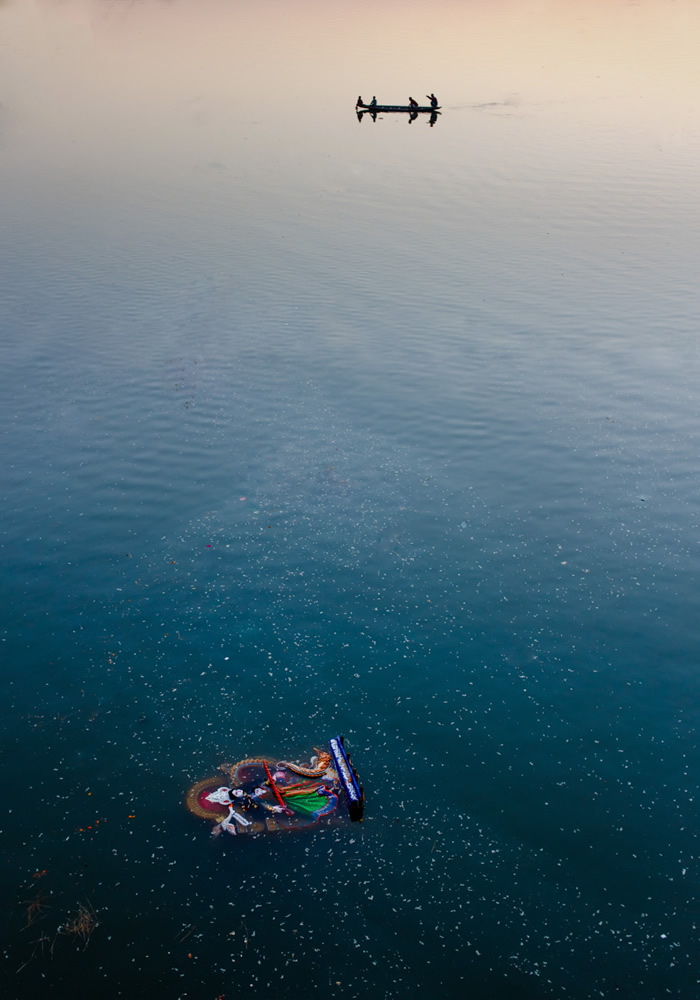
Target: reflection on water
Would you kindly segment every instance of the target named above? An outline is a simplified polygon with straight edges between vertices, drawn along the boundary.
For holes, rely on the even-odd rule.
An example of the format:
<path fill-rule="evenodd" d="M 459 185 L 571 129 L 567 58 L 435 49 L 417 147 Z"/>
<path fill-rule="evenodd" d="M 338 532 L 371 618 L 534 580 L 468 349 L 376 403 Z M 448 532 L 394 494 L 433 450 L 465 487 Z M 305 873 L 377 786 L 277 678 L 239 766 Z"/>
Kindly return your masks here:
<path fill-rule="evenodd" d="M 1 427 L 4 463 L 1 587 L 6 769 L 5 976 L 17 1000 L 36 995 L 227 996 L 252 987 L 266 995 L 500 997 L 693 996 L 693 871 L 696 853 L 697 661 L 697 256 L 697 6 L 689 2 L 534 4 L 517 2 L 362 3 L 348 13 L 318 2 L 39 0 L 0 5 L 3 32 L 1 173 L 4 192 Z M 280 749 L 296 760 L 342 731 L 368 796 L 365 822 L 288 836 L 212 838 L 184 806 L 186 790 L 222 763 Z M 394 112 L 349 107 L 356 95 L 440 94 L 440 111 Z"/>
<path fill-rule="evenodd" d="M 380 113 L 371 109 L 363 110 L 356 109 L 358 121 L 361 123 L 365 115 L 375 123 L 380 116 Z M 434 126 L 440 113 L 439 111 L 433 111 L 426 113 L 424 119 L 429 126 Z M 405 120 L 410 124 L 417 120 L 420 112 L 414 111 L 402 113 Z"/>

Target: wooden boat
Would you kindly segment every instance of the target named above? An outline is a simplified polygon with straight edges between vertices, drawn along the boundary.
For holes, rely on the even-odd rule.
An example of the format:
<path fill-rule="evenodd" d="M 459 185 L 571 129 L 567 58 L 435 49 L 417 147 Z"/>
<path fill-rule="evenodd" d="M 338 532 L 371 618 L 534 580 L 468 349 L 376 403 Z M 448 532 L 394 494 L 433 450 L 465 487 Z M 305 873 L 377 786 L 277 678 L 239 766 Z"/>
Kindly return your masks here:
<path fill-rule="evenodd" d="M 440 111 L 440 106 L 433 107 L 431 106 L 410 106 L 388 105 L 374 105 L 362 103 L 356 105 L 356 111 L 367 111 L 373 113 L 431 113 Z"/>

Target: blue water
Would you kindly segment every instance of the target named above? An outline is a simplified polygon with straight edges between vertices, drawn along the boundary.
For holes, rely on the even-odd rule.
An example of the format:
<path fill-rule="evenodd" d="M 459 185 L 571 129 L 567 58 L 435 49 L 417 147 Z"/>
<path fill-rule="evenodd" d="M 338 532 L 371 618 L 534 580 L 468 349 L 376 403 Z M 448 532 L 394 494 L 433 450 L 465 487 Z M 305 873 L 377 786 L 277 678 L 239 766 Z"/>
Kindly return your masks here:
<path fill-rule="evenodd" d="M 444 111 L 434 128 L 397 118 L 357 121 L 351 109 L 360 85 L 338 38 L 346 21 L 303 3 L 295 17 L 221 5 L 70 3 L 0 8 L 11 44 L 4 80 L 1 376 L 3 681 L 4 996 L 198 997 L 271 996 L 508 998 L 689 997 L 697 994 L 698 450 L 697 131 L 671 129 L 603 74 L 604 99 L 587 101 L 532 80 L 514 97 L 497 78 L 466 84 L 437 48 L 424 50 Z M 207 824 L 184 810 L 185 791 L 224 762 L 262 753 L 298 759 L 342 731 L 368 795 L 365 823 L 292 836 L 212 839 Z M 281 43 L 293 30 L 327 86 L 315 112 L 291 114 L 273 98 L 298 69 L 298 47 Z M 518 9 L 502 3 L 484 28 L 476 5 L 443 9 L 447 26 L 515 44 Z M 246 72 L 220 44 L 241 16 L 258 43 L 257 107 L 240 98 Z M 99 922 L 87 942 L 65 930 L 83 904 Z M 365 55 L 365 79 L 388 73 L 376 38 Z M 635 87 L 664 104 L 641 68 Z"/>

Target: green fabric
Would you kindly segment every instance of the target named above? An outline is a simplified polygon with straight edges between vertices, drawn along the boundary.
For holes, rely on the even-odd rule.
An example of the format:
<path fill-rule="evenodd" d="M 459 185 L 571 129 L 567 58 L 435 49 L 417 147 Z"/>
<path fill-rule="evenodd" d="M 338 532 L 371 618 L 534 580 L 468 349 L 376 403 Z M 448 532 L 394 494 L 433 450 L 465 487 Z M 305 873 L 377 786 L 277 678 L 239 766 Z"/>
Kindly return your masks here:
<path fill-rule="evenodd" d="M 287 789 L 278 786 L 278 790 L 281 792 L 283 800 L 294 812 L 306 814 L 311 814 L 324 806 L 327 800 L 325 800 L 317 794 L 316 789 L 319 786 L 313 786 L 311 789 L 301 788 L 297 791 L 293 786 Z"/>

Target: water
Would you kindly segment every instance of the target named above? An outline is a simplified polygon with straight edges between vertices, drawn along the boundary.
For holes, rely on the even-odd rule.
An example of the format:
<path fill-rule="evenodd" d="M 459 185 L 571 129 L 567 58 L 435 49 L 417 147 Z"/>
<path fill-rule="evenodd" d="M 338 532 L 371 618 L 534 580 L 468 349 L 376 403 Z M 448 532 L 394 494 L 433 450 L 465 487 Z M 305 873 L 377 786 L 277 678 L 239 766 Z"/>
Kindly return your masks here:
<path fill-rule="evenodd" d="M 455 4 L 367 5 L 194 2 L 17 1 L 2 4 L 2 361 L 4 782 L 4 996 L 196 997 L 304 994 L 343 997 L 688 997 L 697 993 L 697 526 L 698 235 L 697 10 L 693 4 Z M 342 731 L 368 794 L 365 823 L 293 837 L 218 840 L 182 806 L 187 787 L 229 760 L 263 752 L 299 758 Z M 444 108 L 438 121 L 354 117 L 355 96 L 398 102 L 435 90 Z M 88 943 L 63 931 L 82 904 L 100 920 Z"/>

